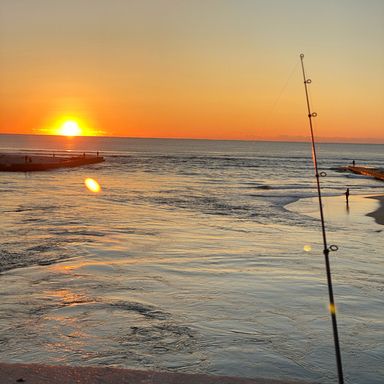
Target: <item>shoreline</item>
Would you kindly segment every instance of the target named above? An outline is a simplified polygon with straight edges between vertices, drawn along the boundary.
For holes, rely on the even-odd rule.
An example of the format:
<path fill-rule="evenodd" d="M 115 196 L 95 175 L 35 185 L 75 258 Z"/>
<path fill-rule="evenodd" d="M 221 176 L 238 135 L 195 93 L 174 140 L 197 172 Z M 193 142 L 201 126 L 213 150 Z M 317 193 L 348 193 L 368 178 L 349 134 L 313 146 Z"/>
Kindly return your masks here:
<path fill-rule="evenodd" d="M 374 218 L 374 219 L 377 224 L 384 225 L 384 195 L 377 195 L 373 196 L 367 196 L 367 198 L 378 200 L 380 205 L 375 211 L 367 213 L 366 216 L 368 216 Z"/>
<path fill-rule="evenodd" d="M 323 196 L 324 210 L 327 221 L 339 225 L 345 225 L 349 226 L 358 224 L 363 225 L 372 225 L 372 217 L 374 220 L 374 225 L 384 225 L 384 194 L 353 194 L 349 199 L 349 204 L 345 204 L 345 195 L 343 194 L 328 196 Z M 315 197 L 305 197 L 297 199 L 298 200 L 283 206 L 288 210 L 304 215 L 319 219 L 318 204 Z"/>
<path fill-rule="evenodd" d="M 176 373 L 160 371 L 150 371 L 105 367 L 54 366 L 38 364 L 18 364 L 0 363 L 0 374 L 2 384 L 13 384 L 17 382 L 24 382 L 28 384 L 52 384 L 50 383 L 65 384 L 79 383 L 86 384 L 119 384 L 123 383 L 128 384 L 176 384 L 180 383 L 187 384 L 301 384 L 309 383 L 307 382 L 294 380 L 271 379 L 255 378 L 256 379 L 222 376 L 214 376 L 202 374 L 196 374 Z"/>

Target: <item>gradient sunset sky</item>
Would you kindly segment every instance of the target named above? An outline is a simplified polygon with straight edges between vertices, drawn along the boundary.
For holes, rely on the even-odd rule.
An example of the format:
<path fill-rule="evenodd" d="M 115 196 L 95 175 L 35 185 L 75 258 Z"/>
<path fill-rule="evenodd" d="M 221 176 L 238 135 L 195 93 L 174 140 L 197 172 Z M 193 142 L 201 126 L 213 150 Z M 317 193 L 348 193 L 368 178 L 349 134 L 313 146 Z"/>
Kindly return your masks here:
<path fill-rule="evenodd" d="M 356 141 L 384 143 L 384 0 L 24 0 L 0 0 L 0 133 L 21 133 L 52 134 L 66 120 L 77 121 L 85 134 L 100 134 L 108 136 L 228 139 L 306 140 L 308 136 L 304 90 L 301 76 L 299 55 L 304 52 L 307 74 L 312 79 L 311 90 L 313 110 L 317 112 L 316 134 L 323 141 Z"/>

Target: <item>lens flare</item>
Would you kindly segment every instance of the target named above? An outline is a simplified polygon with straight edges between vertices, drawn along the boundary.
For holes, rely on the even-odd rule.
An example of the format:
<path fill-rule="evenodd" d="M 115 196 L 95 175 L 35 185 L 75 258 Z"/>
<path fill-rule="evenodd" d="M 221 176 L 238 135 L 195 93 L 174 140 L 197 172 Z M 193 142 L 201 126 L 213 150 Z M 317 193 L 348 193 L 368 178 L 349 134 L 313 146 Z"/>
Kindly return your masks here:
<path fill-rule="evenodd" d="M 312 249 L 311 245 L 304 245 L 304 247 L 303 248 L 305 252 L 310 252 Z"/>
<path fill-rule="evenodd" d="M 89 191 L 96 193 L 101 191 L 101 188 L 98 182 L 95 180 L 91 178 L 86 178 L 84 182 L 85 184 L 85 185 Z"/>

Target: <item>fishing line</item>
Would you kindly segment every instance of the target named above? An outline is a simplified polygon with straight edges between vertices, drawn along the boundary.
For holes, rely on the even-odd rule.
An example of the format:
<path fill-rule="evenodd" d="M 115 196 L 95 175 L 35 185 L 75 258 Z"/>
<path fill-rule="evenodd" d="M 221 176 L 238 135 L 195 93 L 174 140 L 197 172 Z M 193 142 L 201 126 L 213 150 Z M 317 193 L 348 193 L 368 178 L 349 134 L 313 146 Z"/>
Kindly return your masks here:
<path fill-rule="evenodd" d="M 329 298 L 329 309 L 331 316 L 333 332 L 338 378 L 339 384 L 343 384 L 344 382 L 340 347 L 336 316 L 336 310 L 333 291 L 331 271 L 329 257 L 329 251 L 337 251 L 338 248 L 335 244 L 328 247 L 327 242 L 326 232 L 323 208 L 320 181 L 320 177 L 327 175 L 323 172 L 319 173 L 318 169 L 316 147 L 312 120 L 317 116 L 317 113 L 311 111 L 311 106 L 309 96 L 309 91 L 308 86 L 312 81 L 306 77 L 304 66 L 304 54 L 300 54 L 302 72 L 304 83 L 308 116 L 312 147 L 312 156 L 316 180 L 318 199 L 322 232 L 323 244 L 323 251 L 325 262 L 328 288 Z"/>
<path fill-rule="evenodd" d="M 294 65 L 290 73 L 289 74 L 285 83 L 281 89 L 272 106 L 271 111 L 273 112 L 276 108 L 281 98 L 292 78 L 295 73 L 297 73 L 297 69 L 300 63 L 300 61 L 297 61 Z"/>

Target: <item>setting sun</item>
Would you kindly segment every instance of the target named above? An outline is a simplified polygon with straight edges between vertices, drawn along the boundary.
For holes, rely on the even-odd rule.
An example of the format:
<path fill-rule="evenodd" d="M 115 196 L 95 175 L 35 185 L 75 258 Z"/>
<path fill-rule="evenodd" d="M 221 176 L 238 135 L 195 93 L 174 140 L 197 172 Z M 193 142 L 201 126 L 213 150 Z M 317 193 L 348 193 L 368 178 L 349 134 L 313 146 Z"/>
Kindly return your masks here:
<path fill-rule="evenodd" d="M 58 131 L 59 136 L 60 135 L 67 136 L 78 136 L 82 135 L 82 130 L 77 122 L 72 120 L 67 120 L 69 121 L 65 121 L 60 127 Z"/>
<path fill-rule="evenodd" d="M 98 136 L 103 134 L 104 132 L 95 128 L 95 124 L 90 117 L 83 114 L 68 113 L 60 116 L 55 115 L 51 116 L 44 124 L 46 127 L 39 129 L 39 133 L 46 134 L 64 136 L 68 137 L 85 136 Z"/>

